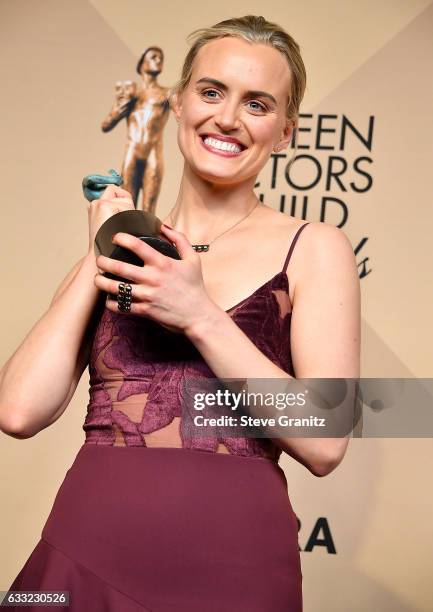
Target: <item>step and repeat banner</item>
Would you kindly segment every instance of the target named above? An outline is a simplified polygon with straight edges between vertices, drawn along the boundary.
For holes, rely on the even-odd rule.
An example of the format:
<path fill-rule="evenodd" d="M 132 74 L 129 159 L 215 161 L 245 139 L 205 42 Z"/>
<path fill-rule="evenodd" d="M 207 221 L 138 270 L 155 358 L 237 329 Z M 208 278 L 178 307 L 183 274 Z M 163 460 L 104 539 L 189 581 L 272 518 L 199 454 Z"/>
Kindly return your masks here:
<path fill-rule="evenodd" d="M 327 2 L 273 1 L 264 5 L 256 0 L 207 4 L 194 0 L 186 3 L 102 0 L 4 0 L 0 5 L 0 40 L 3 101 L 1 117 L 2 237 L 1 279 L 3 284 L 1 364 L 6 362 L 47 308 L 58 284 L 87 248 L 87 211 L 80 181 L 86 174 L 122 170 L 139 208 L 148 208 L 164 219 L 177 197 L 183 162 L 176 140 L 177 123 L 166 104 L 166 94 L 177 80 L 188 48 L 186 37 L 192 31 L 238 15 L 257 14 L 284 27 L 300 45 L 307 72 L 307 89 L 301 108 L 296 162 L 288 169 L 291 150 L 274 154 L 260 175 L 254 191 L 267 204 L 296 218 L 335 224 L 348 235 L 356 255 L 362 294 L 362 378 L 430 378 L 433 360 L 431 254 L 432 205 L 430 180 L 431 144 L 433 5 L 425 0 Z M 343 462 L 329 476 L 318 479 L 284 453 L 279 461 L 286 474 L 292 506 L 298 517 L 305 611 L 360 612 L 370 609 L 386 612 L 430 611 L 433 600 L 431 549 L 433 497 L 430 484 L 433 461 L 431 431 L 419 432 L 418 437 L 359 437 L 352 439 Z M 88 400 L 88 374 L 86 370 L 68 409 L 56 423 L 28 440 L 17 440 L 0 433 L 0 476 L 2 484 L 0 590 L 7 588 L 35 546 L 59 486 L 84 440 L 83 424 Z M 158 72 L 153 96 L 143 95 L 148 71 Z"/>

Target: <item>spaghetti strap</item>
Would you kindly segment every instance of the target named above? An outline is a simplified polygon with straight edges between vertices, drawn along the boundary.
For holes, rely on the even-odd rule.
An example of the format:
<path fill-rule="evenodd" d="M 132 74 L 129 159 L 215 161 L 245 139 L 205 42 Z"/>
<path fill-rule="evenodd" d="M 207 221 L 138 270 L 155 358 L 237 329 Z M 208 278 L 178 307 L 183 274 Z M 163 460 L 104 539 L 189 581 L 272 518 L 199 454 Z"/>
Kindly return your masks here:
<path fill-rule="evenodd" d="M 285 261 L 284 266 L 282 272 L 286 272 L 289 261 L 298 238 L 303 229 L 310 223 L 308 222 L 307 222 L 299 228 L 294 237 L 291 244 Z"/>

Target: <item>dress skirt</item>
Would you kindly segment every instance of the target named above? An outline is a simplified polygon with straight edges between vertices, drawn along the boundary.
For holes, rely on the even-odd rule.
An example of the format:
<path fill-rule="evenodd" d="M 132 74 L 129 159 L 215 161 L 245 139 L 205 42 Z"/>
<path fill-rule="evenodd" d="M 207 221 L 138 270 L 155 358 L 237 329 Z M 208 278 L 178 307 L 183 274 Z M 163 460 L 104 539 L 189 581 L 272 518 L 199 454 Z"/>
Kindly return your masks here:
<path fill-rule="evenodd" d="M 39 541 L 9 590 L 69 591 L 69 607 L 49 606 L 53 609 L 83 612 L 302 612 L 302 577 L 299 552 L 297 520 L 289 499 L 284 471 L 271 459 L 177 448 L 105 446 L 87 443 L 81 447 L 58 492 Z M 25 606 L 25 610 L 40 612 L 41 607 Z"/>

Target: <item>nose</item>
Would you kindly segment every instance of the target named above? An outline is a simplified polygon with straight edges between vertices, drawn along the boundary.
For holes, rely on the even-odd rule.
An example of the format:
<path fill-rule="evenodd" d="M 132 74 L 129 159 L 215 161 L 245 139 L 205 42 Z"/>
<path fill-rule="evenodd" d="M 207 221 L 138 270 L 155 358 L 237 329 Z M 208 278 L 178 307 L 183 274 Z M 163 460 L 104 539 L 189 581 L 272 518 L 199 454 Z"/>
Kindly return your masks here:
<path fill-rule="evenodd" d="M 240 127 L 239 112 L 238 106 L 234 101 L 230 102 L 226 101 L 218 105 L 218 111 L 214 118 L 216 125 L 218 125 L 221 130 L 227 131 L 239 128 Z"/>

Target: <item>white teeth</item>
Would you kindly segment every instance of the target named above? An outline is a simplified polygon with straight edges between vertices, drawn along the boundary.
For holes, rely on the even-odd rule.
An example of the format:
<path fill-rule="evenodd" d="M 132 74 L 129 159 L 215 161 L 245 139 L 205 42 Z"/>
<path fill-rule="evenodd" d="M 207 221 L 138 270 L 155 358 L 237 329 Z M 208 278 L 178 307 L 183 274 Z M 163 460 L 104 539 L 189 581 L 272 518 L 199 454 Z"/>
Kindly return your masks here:
<path fill-rule="evenodd" d="M 242 149 L 237 145 L 233 143 L 229 143 L 225 141 L 221 141 L 207 136 L 204 140 L 204 143 L 215 148 L 226 151 L 239 153 Z"/>

